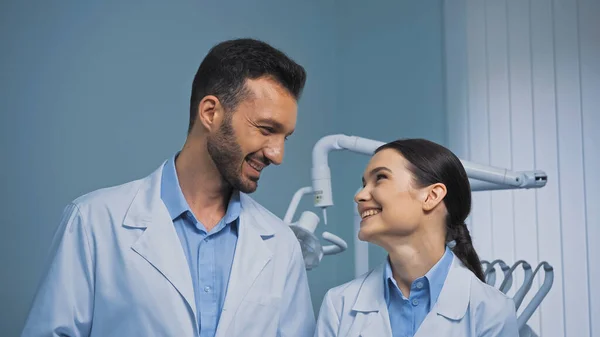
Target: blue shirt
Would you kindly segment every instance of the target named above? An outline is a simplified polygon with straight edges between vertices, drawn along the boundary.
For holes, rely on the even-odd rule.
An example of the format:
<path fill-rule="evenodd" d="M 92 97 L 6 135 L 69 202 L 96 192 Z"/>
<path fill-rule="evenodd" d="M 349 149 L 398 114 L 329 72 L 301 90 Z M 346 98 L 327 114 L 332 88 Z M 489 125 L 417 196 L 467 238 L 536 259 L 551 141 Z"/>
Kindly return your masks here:
<path fill-rule="evenodd" d="M 176 172 L 175 163 L 177 154 L 165 163 L 162 175 L 161 188 L 161 198 L 165 204 L 172 219 L 177 233 L 184 250 L 193 282 L 194 293 L 198 324 L 200 328 L 200 337 L 211 337 L 215 335 L 226 293 L 237 240 L 237 225 L 241 207 L 239 199 L 239 192 L 233 192 L 225 215 L 215 227 L 209 232 L 196 218 L 192 212 L 181 190 Z"/>
<path fill-rule="evenodd" d="M 426 275 L 415 280 L 411 285 L 409 298 L 406 298 L 402 293 L 393 277 L 391 266 L 388 258 L 384 274 L 384 283 L 385 298 L 388 309 L 393 337 L 413 337 L 423 321 L 434 305 L 436 303 L 445 281 L 452 263 L 454 254 L 447 246 L 446 251 L 442 257 L 430 270 Z"/>

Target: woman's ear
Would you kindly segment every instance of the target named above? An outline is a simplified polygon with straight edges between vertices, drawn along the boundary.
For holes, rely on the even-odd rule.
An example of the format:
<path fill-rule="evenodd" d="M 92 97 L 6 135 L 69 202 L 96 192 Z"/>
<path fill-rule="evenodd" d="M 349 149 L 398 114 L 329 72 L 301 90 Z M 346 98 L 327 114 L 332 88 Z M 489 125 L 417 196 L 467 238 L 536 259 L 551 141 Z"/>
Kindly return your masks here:
<path fill-rule="evenodd" d="M 425 188 L 426 195 L 423 201 L 423 209 L 426 211 L 431 211 L 443 200 L 447 193 L 447 190 L 445 185 L 441 183 L 436 183 Z"/>

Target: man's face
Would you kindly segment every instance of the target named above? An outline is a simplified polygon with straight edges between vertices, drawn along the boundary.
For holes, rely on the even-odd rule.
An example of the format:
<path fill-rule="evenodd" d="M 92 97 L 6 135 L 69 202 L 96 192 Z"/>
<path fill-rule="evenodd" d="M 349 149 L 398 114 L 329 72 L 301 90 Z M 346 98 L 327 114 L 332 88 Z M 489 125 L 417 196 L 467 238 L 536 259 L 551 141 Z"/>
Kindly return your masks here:
<path fill-rule="evenodd" d="M 225 117 L 219 129 L 208 137 L 208 152 L 225 181 L 234 188 L 244 193 L 251 193 L 256 190 L 261 171 L 269 164 L 279 165 L 283 161 L 285 139 L 295 130 L 297 114 L 297 101 L 284 88 L 272 79 L 263 78 L 252 80 L 246 80 L 246 87 L 250 94 L 238 104 L 237 108 Z"/>

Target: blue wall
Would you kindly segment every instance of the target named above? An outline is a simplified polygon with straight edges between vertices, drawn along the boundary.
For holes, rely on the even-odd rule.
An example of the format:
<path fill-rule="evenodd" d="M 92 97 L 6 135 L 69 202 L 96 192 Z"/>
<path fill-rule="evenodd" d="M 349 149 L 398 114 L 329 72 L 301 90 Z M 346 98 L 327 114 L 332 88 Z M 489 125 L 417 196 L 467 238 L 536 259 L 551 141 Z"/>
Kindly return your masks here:
<path fill-rule="evenodd" d="M 299 188 L 310 184 L 311 149 L 317 140 L 327 134 L 344 133 L 382 140 L 419 136 L 445 143 L 445 122 L 443 91 L 441 2 L 426 6 L 418 3 L 372 1 L 367 7 L 360 1 L 264 1 L 250 3 L 242 1 L 195 1 L 124 3 L 118 1 L 49 3 L 40 1 L 34 4 L 14 1 L 0 3 L 0 127 L 1 185 L 0 222 L 2 229 L 0 240 L 0 326 L 7 337 L 19 334 L 45 262 L 45 256 L 64 205 L 76 197 L 97 188 L 118 184 L 147 175 L 183 145 L 187 128 L 190 85 L 201 59 L 212 45 L 224 39 L 247 36 L 263 39 L 282 49 L 307 68 L 308 74 L 307 86 L 300 107 L 297 131 L 288 143 L 284 165 L 267 169 L 255 198 L 282 218 L 293 194 Z M 331 158 L 336 205 L 329 212 L 329 231 L 338 234 L 352 244 L 352 198 L 367 158 L 345 153 L 334 153 Z M 308 273 L 314 304 L 317 310 L 325 290 L 353 278 L 352 251 L 324 259 L 321 267 Z M 309 198 L 305 198 L 297 212 L 311 210 Z"/>

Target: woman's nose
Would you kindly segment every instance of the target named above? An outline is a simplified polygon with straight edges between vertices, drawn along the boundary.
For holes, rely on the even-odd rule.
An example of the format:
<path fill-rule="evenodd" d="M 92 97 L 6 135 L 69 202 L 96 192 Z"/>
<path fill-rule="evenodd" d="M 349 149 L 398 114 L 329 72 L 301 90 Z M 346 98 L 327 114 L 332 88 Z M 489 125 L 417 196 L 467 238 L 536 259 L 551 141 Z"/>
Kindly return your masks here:
<path fill-rule="evenodd" d="M 367 200 L 368 200 L 369 194 L 365 186 L 359 191 L 357 192 L 354 198 L 354 201 L 357 203 L 363 202 Z"/>

